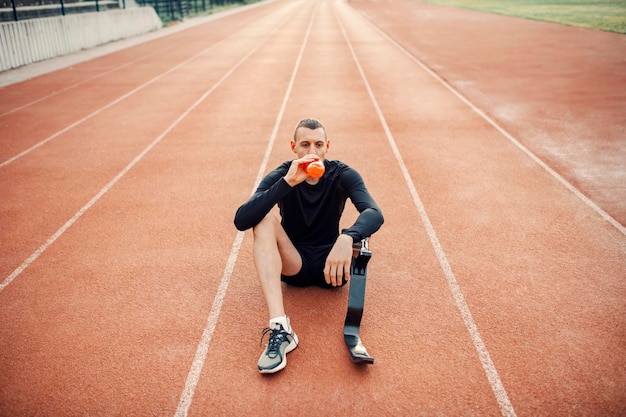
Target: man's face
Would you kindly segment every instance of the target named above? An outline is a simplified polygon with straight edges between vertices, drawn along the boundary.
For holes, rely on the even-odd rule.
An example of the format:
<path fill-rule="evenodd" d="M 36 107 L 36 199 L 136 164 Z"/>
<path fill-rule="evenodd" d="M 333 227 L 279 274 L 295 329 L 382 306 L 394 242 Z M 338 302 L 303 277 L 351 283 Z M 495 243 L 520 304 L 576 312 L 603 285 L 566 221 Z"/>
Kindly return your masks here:
<path fill-rule="evenodd" d="M 308 154 L 316 154 L 322 161 L 324 159 L 329 147 L 330 141 L 326 139 L 324 129 L 320 128 L 314 130 L 302 127 L 301 127 L 296 131 L 295 142 L 291 140 L 291 148 L 298 158 L 301 158 Z"/>

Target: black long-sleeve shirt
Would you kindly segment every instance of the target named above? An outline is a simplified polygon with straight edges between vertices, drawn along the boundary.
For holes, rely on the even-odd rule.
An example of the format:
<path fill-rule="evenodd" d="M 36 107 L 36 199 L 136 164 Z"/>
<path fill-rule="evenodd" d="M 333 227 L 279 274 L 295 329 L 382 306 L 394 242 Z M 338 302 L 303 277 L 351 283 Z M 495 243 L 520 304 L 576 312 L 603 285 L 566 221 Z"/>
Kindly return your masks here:
<path fill-rule="evenodd" d="M 325 160 L 325 173 L 314 186 L 303 182 L 292 188 L 284 179 L 292 161 L 286 161 L 266 176 L 250 199 L 237 210 L 234 221 L 238 230 L 246 230 L 258 224 L 277 203 L 280 208 L 282 226 L 295 245 L 317 246 L 334 244 L 339 234 L 339 222 L 344 209 L 346 200 L 350 199 L 360 214 L 354 224 L 341 232 L 352 237 L 354 242 L 370 236 L 385 222 L 381 211 L 367 190 L 360 174 L 354 169 L 339 161 Z"/>

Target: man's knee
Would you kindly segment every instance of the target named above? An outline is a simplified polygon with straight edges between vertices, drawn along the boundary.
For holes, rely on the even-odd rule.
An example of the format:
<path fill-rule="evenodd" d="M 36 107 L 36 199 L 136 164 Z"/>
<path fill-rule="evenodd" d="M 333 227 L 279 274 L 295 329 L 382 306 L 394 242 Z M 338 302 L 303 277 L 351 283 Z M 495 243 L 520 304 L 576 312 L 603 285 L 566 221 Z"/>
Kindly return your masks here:
<path fill-rule="evenodd" d="M 268 233 L 271 236 L 276 236 L 276 231 L 280 224 L 278 220 L 272 213 L 268 214 L 252 229 L 254 237 L 267 236 Z"/>

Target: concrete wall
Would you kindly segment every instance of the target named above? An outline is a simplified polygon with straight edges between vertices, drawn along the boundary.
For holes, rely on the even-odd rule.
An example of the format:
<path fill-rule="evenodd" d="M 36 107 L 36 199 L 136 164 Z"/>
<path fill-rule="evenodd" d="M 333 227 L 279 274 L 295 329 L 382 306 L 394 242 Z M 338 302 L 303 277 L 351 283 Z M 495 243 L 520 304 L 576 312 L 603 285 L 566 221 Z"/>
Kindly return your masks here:
<path fill-rule="evenodd" d="M 0 71 L 16 68 L 28 64 L 63 55 L 148 32 L 162 27 L 162 22 L 152 7 L 140 7 L 91 13 L 77 14 L 19 21 L 15 22 L 0 22 Z"/>

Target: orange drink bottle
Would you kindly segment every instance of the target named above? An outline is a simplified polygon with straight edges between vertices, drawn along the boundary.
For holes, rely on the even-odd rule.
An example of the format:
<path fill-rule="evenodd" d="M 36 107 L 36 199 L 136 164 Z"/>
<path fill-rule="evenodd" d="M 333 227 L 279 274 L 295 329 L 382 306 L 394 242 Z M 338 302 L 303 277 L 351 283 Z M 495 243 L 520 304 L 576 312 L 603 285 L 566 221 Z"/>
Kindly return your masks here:
<path fill-rule="evenodd" d="M 322 161 L 318 160 L 305 164 L 305 170 L 310 177 L 314 178 L 318 178 L 322 177 L 325 171 L 325 167 Z"/>

